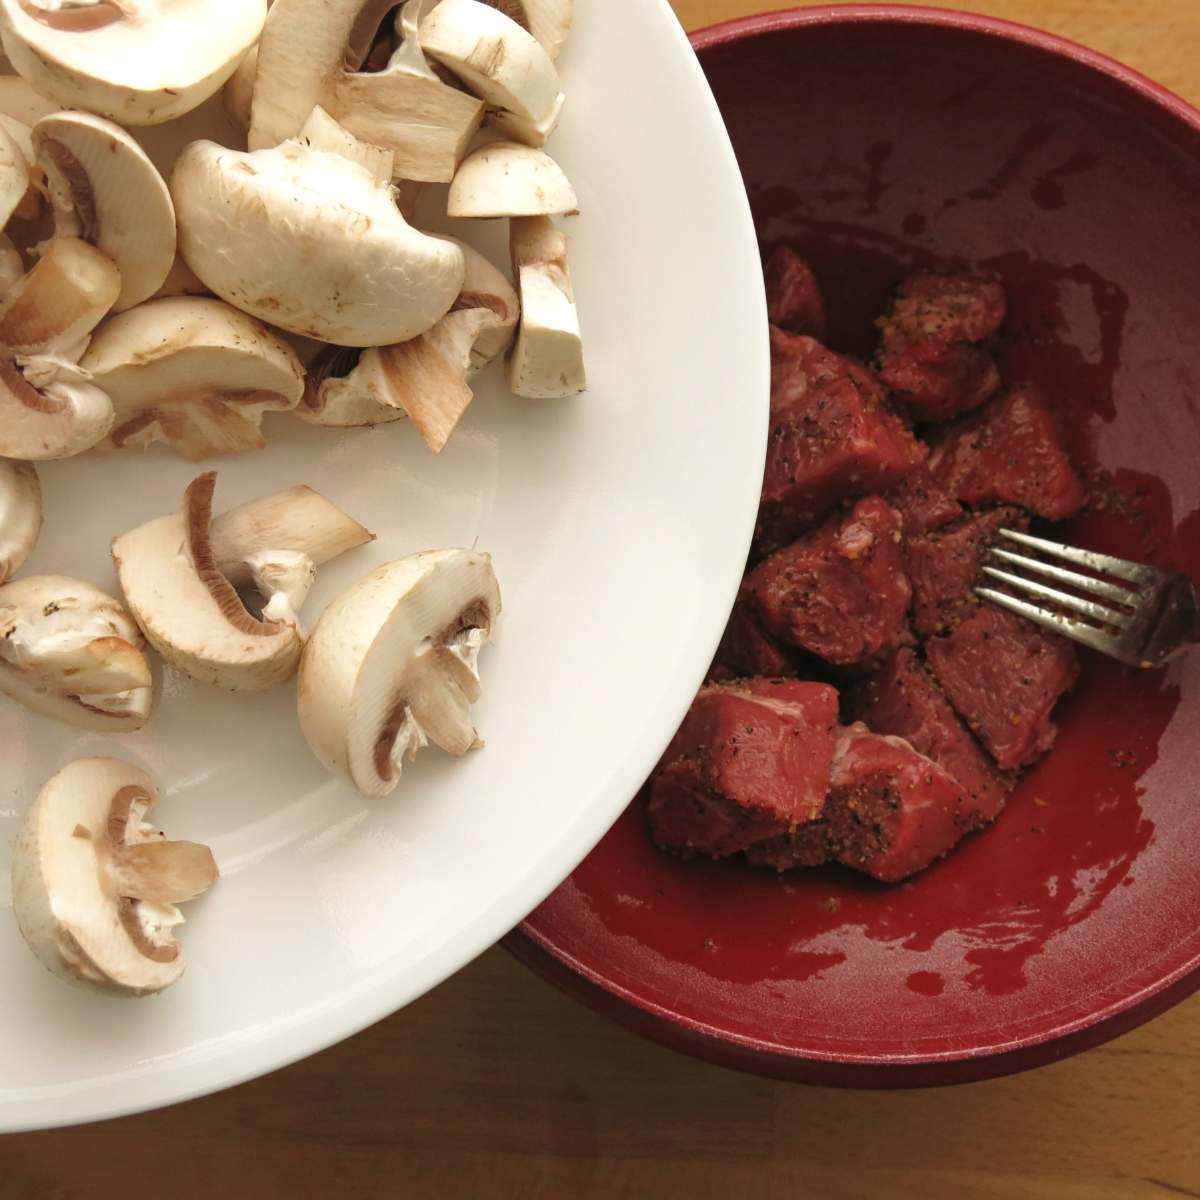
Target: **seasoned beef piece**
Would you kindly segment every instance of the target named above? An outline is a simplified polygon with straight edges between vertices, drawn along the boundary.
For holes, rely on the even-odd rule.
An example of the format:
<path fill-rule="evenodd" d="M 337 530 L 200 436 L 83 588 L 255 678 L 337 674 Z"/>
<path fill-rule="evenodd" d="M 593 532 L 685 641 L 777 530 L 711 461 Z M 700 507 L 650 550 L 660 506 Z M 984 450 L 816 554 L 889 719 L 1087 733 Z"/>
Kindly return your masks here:
<path fill-rule="evenodd" d="M 830 791 L 822 818 L 787 834 L 748 848 L 748 861 L 782 870 L 797 866 L 813 866 L 832 859 L 884 882 L 895 882 L 916 873 L 947 853 L 963 836 L 977 826 L 968 792 L 944 769 L 900 738 L 877 736 L 860 723 L 842 731 L 834 757 Z"/>
<path fill-rule="evenodd" d="M 942 421 L 976 407 L 988 399 L 1000 385 L 999 373 L 990 353 L 975 344 L 991 336 L 1003 322 L 1006 304 L 1004 290 L 998 282 L 970 275 L 918 272 L 901 282 L 891 309 L 878 323 L 883 334 L 878 366 L 881 379 L 918 420 Z"/>
<path fill-rule="evenodd" d="M 935 444 L 928 464 L 932 476 L 962 502 L 972 505 L 996 503 L 1014 503 L 1050 520 L 1059 520 L 1074 515 L 1084 503 L 1085 491 L 1059 440 L 1050 411 L 1038 393 L 1028 386 L 1014 388 L 979 412 L 951 427 Z"/>
<path fill-rule="evenodd" d="M 874 733 L 902 737 L 920 753 L 934 760 L 959 782 L 968 792 L 976 826 L 993 820 L 1003 808 L 1014 781 L 997 770 L 969 731 L 965 728 L 937 684 L 910 649 L 901 649 L 891 656 L 851 698 L 851 709 Z"/>
<path fill-rule="evenodd" d="M 789 247 L 781 245 L 775 248 L 768 257 L 764 268 L 768 307 L 768 316 L 771 323 L 792 333 L 806 335 L 821 339 L 826 336 L 827 322 L 824 301 L 818 284 L 809 264 Z"/>
<path fill-rule="evenodd" d="M 750 677 L 766 677 L 771 678 L 794 677 L 798 671 L 790 654 L 764 631 L 755 612 L 746 585 L 743 583 L 710 669 L 709 678 L 713 680 L 727 680 Z"/>
<path fill-rule="evenodd" d="M 863 365 L 826 349 L 818 341 L 772 328 L 772 383 L 771 422 L 756 544 L 765 553 L 787 542 L 811 526 L 840 501 L 890 488 L 921 462 L 928 451 L 886 406 L 883 388 Z"/>
<path fill-rule="evenodd" d="M 950 523 L 962 514 L 963 508 L 955 498 L 933 479 L 925 464 L 917 468 L 888 493 L 886 498 L 891 506 L 899 511 L 904 519 L 905 536 L 913 537 Z"/>
<path fill-rule="evenodd" d="M 832 519 L 819 529 L 768 557 L 746 577 L 745 587 L 763 628 L 778 641 L 803 648 L 839 665 L 855 664 L 897 644 L 903 631 L 911 594 L 903 563 L 902 517 L 878 496 L 859 501 L 849 515 Z"/>
<path fill-rule="evenodd" d="M 980 569 L 997 531 L 1002 528 L 1025 529 L 1029 522 L 1021 510 L 1005 507 L 974 514 L 938 531 L 908 540 L 906 566 L 913 593 L 913 622 L 918 633 L 924 635 L 941 633 L 972 613 L 982 602 L 972 593 L 980 578 Z"/>
<path fill-rule="evenodd" d="M 824 806 L 837 729 L 838 695 L 830 686 L 797 681 L 748 680 L 740 684 L 703 687 L 662 760 L 651 784 L 648 812 L 652 838 L 661 847 L 686 854 L 701 853 L 718 857 L 736 852 L 757 841 L 776 836 L 818 816 Z"/>
<path fill-rule="evenodd" d="M 991 752 L 997 763 L 1006 770 L 1031 763 L 1051 748 L 1058 732 L 1050 717 L 1056 701 L 1075 683 L 1079 668 L 1075 652 L 1070 642 L 1043 632 L 1039 627 L 991 604 L 985 604 L 945 636 L 932 639 L 926 645 L 927 660 L 951 702 Z"/>

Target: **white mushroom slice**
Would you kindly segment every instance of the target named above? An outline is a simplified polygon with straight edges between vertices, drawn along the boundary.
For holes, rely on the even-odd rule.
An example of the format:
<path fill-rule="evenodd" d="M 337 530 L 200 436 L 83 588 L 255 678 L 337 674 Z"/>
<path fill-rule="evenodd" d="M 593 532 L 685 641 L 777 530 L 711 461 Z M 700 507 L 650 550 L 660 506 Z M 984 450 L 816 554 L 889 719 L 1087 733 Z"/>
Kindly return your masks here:
<path fill-rule="evenodd" d="M 571 28 L 573 16 L 573 0 L 483 0 L 490 5 L 500 10 L 532 34 L 546 50 L 552 60 L 557 60 Z"/>
<path fill-rule="evenodd" d="M 570 181 L 556 162 L 545 152 L 517 142 L 500 141 L 484 145 L 464 159 L 449 189 L 447 213 L 454 218 L 486 218 L 530 216 L 578 213 L 578 200 Z"/>
<path fill-rule="evenodd" d="M 123 287 L 113 310 L 121 312 L 151 297 L 167 278 L 176 254 L 176 227 L 174 211 L 165 181 L 139 144 L 117 124 L 85 112 L 60 112 L 44 118 L 33 127 L 33 143 L 38 165 L 45 174 L 58 236 L 83 238 L 107 255 L 119 269 Z"/>
<path fill-rule="evenodd" d="M 548 217 L 531 217 L 511 220 L 510 246 L 521 305 L 521 323 L 507 364 L 509 388 L 515 395 L 531 398 L 566 398 L 586 390 L 586 378 L 579 322 L 568 269 L 566 240 Z"/>
<path fill-rule="evenodd" d="M 259 151 L 296 136 L 314 107 L 321 106 L 360 140 L 394 151 L 396 173 L 407 179 L 448 183 L 483 117 L 482 103 L 440 80 L 425 60 L 416 36 L 407 36 L 382 72 L 359 72 L 354 69 L 366 54 L 375 30 L 393 6 L 392 0 L 329 0 L 318 6 L 307 0 L 276 0 L 260 41 L 249 134 L 249 148 Z M 416 28 L 411 3 L 401 18 L 406 31 Z"/>
<path fill-rule="evenodd" d="M 209 848 L 195 843 L 170 841 L 144 818 L 159 798 L 150 776 L 131 764 L 110 757 L 75 760 L 49 780 L 25 816 L 16 841 L 12 869 L 12 907 L 23 936 L 40 962 L 62 979 L 122 995 L 139 996 L 162 991 L 182 976 L 186 960 L 173 930 L 184 921 L 176 905 L 202 894 L 220 875 Z"/>
<path fill-rule="evenodd" d="M 243 310 L 290 332 L 341 345 L 359 346 L 388 344 L 414 337 L 430 328 L 450 307 L 461 288 L 464 267 L 461 249 L 447 240 L 426 235 L 408 225 L 394 203 L 389 186 L 380 183 L 365 166 L 293 140 L 271 149 L 242 154 L 203 140 L 189 145 L 178 160 L 170 183 L 180 228 L 180 252 L 197 276 L 219 296 Z M 277 13 L 286 0 L 278 0 L 271 14 Z"/>
<path fill-rule="evenodd" d="M 338 155 L 365 168 L 376 184 L 387 185 L 393 178 L 394 156 L 391 151 L 360 140 L 337 122 L 322 107 L 316 106 L 300 131 L 298 140 L 315 150 Z"/>
<path fill-rule="evenodd" d="M 219 90 L 258 37 L 266 17 L 266 0 L 0 0 L 0 34 L 5 52 L 16 71 L 38 90 L 67 108 L 81 108 L 129 125 L 152 125 L 169 121 L 189 112 Z"/>
<path fill-rule="evenodd" d="M 31 463 L 0 459 L 0 584 L 4 583 L 26 560 L 34 548 L 42 526 L 42 502 L 40 484 L 36 470 Z"/>
<path fill-rule="evenodd" d="M 110 396 L 115 414 L 112 429 L 101 449 L 143 448 L 161 441 L 193 462 L 215 454 L 260 449 L 266 442 L 260 426 L 264 412 L 294 409 L 304 394 L 304 371 L 294 351 L 283 339 L 254 319 L 216 299 L 184 296 L 152 300 L 105 322 L 98 328 L 80 364 L 94 382 Z"/>
<path fill-rule="evenodd" d="M 0 301 L 7 293 L 21 278 L 25 274 L 24 265 L 21 254 L 11 240 L 5 234 L 0 234 Z"/>
<path fill-rule="evenodd" d="M 241 130 L 248 130 L 250 125 L 254 90 L 258 65 L 258 48 L 257 44 L 248 51 L 224 86 L 222 95 L 223 105 L 228 115 Z"/>
<path fill-rule="evenodd" d="M 143 650 L 144 642 L 136 624 L 119 602 L 86 582 L 58 576 L 29 576 L 0 585 L 0 692 L 41 714 L 86 729 L 104 732 L 129 732 L 143 727 L 149 715 L 152 699 L 152 678 Z"/>
<path fill-rule="evenodd" d="M 61 109 L 59 104 L 38 92 L 24 79 L 17 75 L 1 75 L 0 80 L 0 116 L 29 129 L 40 119 Z M 12 133 L 12 127 L 6 120 L 5 125 Z M 28 158 L 32 162 L 32 153 Z"/>
<path fill-rule="evenodd" d="M 490 638 L 502 604 L 489 555 L 463 549 L 424 552 L 377 568 L 329 604 L 313 632 L 303 655 L 298 686 L 298 713 L 305 738 L 320 761 L 368 796 L 386 796 L 398 785 L 403 761 L 430 741 L 457 757 L 480 745 L 469 710 L 481 692 L 476 662 L 480 647 Z"/>
<path fill-rule="evenodd" d="M 169 662 L 201 682 L 232 690 L 264 690 L 284 682 L 296 672 L 302 641 L 296 613 L 288 607 L 259 619 L 249 611 L 229 578 L 222 573 L 211 537 L 211 508 L 216 476 L 212 471 L 196 478 L 185 492 L 183 511 L 150 522 L 113 540 L 113 556 L 129 607 L 151 644 Z M 294 547 L 273 546 L 249 563 L 253 551 L 238 550 L 236 559 L 272 586 L 269 602 L 277 591 L 287 598 L 290 580 L 286 572 L 267 569 L 270 563 L 295 571 Z"/>
<path fill-rule="evenodd" d="M 537 122 L 504 109 L 490 109 L 487 115 L 485 127 L 509 139 L 523 143 L 535 148 L 542 148 L 557 127 L 560 119 L 565 97 L 560 95 L 556 104 L 549 114 Z"/>
<path fill-rule="evenodd" d="M 544 47 L 512 18 L 478 0 L 443 0 L 420 21 L 420 45 L 427 55 L 443 65 L 490 105 L 518 118 L 518 127 L 505 129 L 511 136 L 526 139 L 540 146 L 557 123 L 564 99 L 555 65 Z"/>
<path fill-rule="evenodd" d="M 295 411 L 297 416 L 311 424 L 334 427 L 352 427 L 371 426 L 404 419 L 407 413 L 397 404 L 392 404 L 393 396 L 384 348 L 376 347 L 366 349 L 327 347 L 309 363 L 307 384 L 303 402 Z"/>
<path fill-rule="evenodd" d="M 29 162 L 26 156 L 6 128 L 0 125 L 0 230 L 6 225 L 23 201 L 30 186 Z"/>

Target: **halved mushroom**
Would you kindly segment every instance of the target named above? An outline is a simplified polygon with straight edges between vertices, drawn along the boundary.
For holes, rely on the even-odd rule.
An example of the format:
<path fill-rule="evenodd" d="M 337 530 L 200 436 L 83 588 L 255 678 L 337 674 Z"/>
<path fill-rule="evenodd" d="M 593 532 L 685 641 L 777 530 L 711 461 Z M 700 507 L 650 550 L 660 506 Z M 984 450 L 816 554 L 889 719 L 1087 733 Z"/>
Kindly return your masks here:
<path fill-rule="evenodd" d="M 414 32 L 423 0 L 410 0 L 401 18 L 406 37 L 382 72 L 359 72 L 355 69 L 368 50 L 372 34 L 394 5 L 392 0 L 333 0 L 317 6 L 305 0 L 275 0 L 259 46 L 249 137 L 250 150 L 262 150 L 297 136 L 313 108 L 320 105 L 359 139 L 394 151 L 397 175 L 413 180 L 449 182 L 483 117 L 483 105 L 476 99 L 441 81 L 426 62 Z"/>
<path fill-rule="evenodd" d="M 152 680 L 139 628 L 119 602 L 86 582 L 59 576 L 29 576 L 0 585 L 0 692 L 36 712 L 85 729 L 103 732 L 129 732 L 143 727 L 149 715 L 152 699 Z"/>
<path fill-rule="evenodd" d="M 170 271 L 176 252 L 176 227 L 174 211 L 165 181 L 139 144 L 121 127 L 106 119 L 82 112 L 60 112 L 41 119 L 33 128 L 32 136 L 37 162 L 44 173 L 53 210 L 57 236 L 79 237 L 96 246 L 117 265 L 123 286 L 113 310 L 121 312 L 149 298 L 160 287 Z"/>
<path fill-rule="evenodd" d="M 501 608 L 500 593 L 489 555 L 469 550 L 427 551 L 377 568 L 328 605 L 305 648 L 299 675 L 298 710 L 303 735 L 320 761 L 368 796 L 386 796 L 398 785 L 403 761 L 431 741 L 455 757 L 481 745 L 471 720 L 470 706 L 482 694 L 476 662 L 481 646 L 490 639 Z"/>
<path fill-rule="evenodd" d="M 586 376 L 579 323 L 567 262 L 567 247 L 565 238 L 548 217 L 514 218 L 510 224 L 510 250 L 521 303 L 521 323 L 508 362 L 508 386 L 515 395 L 531 398 L 566 398 L 586 390 Z"/>
<path fill-rule="evenodd" d="M 0 584 L 4 583 L 26 560 L 34 548 L 42 526 L 42 501 L 40 485 L 36 470 L 31 463 L 0 459 Z"/>
<path fill-rule="evenodd" d="M 463 161 L 449 189 L 447 212 L 450 217 L 461 218 L 514 217 L 578 213 L 578 202 L 575 191 L 566 175 L 547 153 L 522 143 L 502 141 L 487 144 L 474 151 Z"/>
<path fill-rule="evenodd" d="M 292 500 L 260 501 L 250 516 L 230 517 L 235 532 L 216 545 L 211 528 L 211 511 L 216 475 L 210 471 L 194 480 L 185 493 L 183 511 L 154 520 L 114 540 L 112 549 L 120 581 L 132 613 L 153 646 L 170 663 L 202 682 L 233 690 L 264 690 L 286 681 L 296 672 L 302 641 L 297 611 L 312 580 L 316 562 L 369 539 L 370 535 L 342 513 L 330 518 L 331 505 L 313 502 L 307 489 L 299 504 L 303 514 L 318 520 L 318 527 L 305 530 L 305 517 L 289 522 L 268 514 L 297 501 L 294 492 L 283 494 Z M 220 567 L 241 563 L 233 578 L 242 570 L 259 586 L 267 603 L 261 620 L 246 607 L 233 582 Z M 290 545 L 262 545 L 279 525 L 291 535 Z M 232 536 L 252 525 L 261 532 L 237 545 Z"/>
<path fill-rule="evenodd" d="M 204 893 L 220 875 L 209 847 L 194 843 L 170 841 L 144 818 L 158 801 L 158 791 L 150 777 L 134 765 L 112 758 L 85 758 L 70 763 L 49 780 L 25 816 L 15 844 L 12 867 L 12 907 L 24 939 L 42 964 L 60 978 L 123 995 L 139 996 L 159 992 L 179 979 L 185 967 L 184 953 L 173 932 L 184 921 L 176 905 Z"/>
<path fill-rule="evenodd" d="M 111 399 L 115 421 L 101 449 L 144 448 L 161 441 L 193 462 L 215 454 L 260 449 L 266 444 L 261 425 L 264 412 L 294 409 L 304 394 L 304 371 L 293 349 L 279 336 L 246 314 L 214 298 L 185 296 L 151 300 L 101 324 L 79 364 Z"/>
<path fill-rule="evenodd" d="M 69 457 L 93 446 L 108 433 L 113 421 L 112 402 L 76 364 L 89 334 L 115 301 L 120 291 L 120 275 L 110 259 L 90 245 L 74 238 L 56 238 L 38 263 L 5 293 L 0 309 L 0 457 L 35 460 Z"/>
<path fill-rule="evenodd" d="M 462 242 L 466 266 L 463 289 L 450 312 L 429 331 L 405 343 L 366 350 L 356 357 L 344 350 L 320 356 L 310 367 L 309 388 L 297 414 L 311 423 L 327 425 L 374 425 L 408 415 L 434 453 L 440 453 L 474 395 L 468 381 L 482 368 L 508 348 L 520 313 L 516 294 L 501 272 L 473 248 Z"/>
<path fill-rule="evenodd" d="M 557 59 L 570 31 L 573 15 L 573 0 L 483 0 L 490 5 L 500 10 L 532 34 L 544 47 L 552 60 Z"/>
<path fill-rule="evenodd" d="M 346 346 L 384 345 L 408 339 L 427 330 L 447 312 L 461 288 L 464 269 L 462 251 L 451 242 L 421 233 L 406 222 L 393 201 L 391 190 L 368 167 L 295 139 L 274 148 L 241 154 L 207 141 L 193 142 L 179 157 L 170 183 L 179 223 L 180 251 L 193 271 L 216 294 L 242 310 L 294 333 Z M 279 0 L 271 11 L 274 18 L 286 1 Z"/>
<path fill-rule="evenodd" d="M 64 107 L 88 110 L 128 125 L 155 125 L 188 113 L 220 89 L 258 37 L 266 17 L 266 0 L 0 0 L 0 39 L 14 69 L 35 88 Z"/>
<path fill-rule="evenodd" d="M 420 45 L 427 55 L 443 65 L 476 94 L 501 113 L 488 117 L 495 124 L 498 115 L 505 132 L 515 139 L 540 147 L 557 125 L 564 100 L 557 71 L 549 54 L 536 38 L 505 13 L 478 0 L 442 0 L 420 22 Z"/>

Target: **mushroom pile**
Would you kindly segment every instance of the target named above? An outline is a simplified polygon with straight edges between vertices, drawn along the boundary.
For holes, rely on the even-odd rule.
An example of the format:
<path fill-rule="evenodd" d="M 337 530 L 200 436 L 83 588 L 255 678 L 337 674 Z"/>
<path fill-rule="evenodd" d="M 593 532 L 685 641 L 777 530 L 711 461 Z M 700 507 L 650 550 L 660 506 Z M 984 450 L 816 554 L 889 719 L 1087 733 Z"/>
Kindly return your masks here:
<path fill-rule="evenodd" d="M 265 448 L 265 413 L 338 428 L 408 421 L 433 454 L 443 451 L 473 399 L 475 376 L 502 362 L 511 393 L 532 399 L 568 399 L 587 385 L 562 219 L 580 209 L 573 184 L 546 149 L 565 105 L 557 61 L 571 28 L 571 0 L 32 0 L 0 0 L 0 40 L 12 74 L 0 77 L 0 694 L 42 716 L 105 735 L 139 731 L 153 718 L 158 658 L 204 686 L 253 692 L 297 682 L 297 726 L 319 762 L 370 798 L 396 789 L 405 763 L 429 743 L 456 757 L 482 745 L 470 713 L 481 692 L 477 658 L 500 616 L 501 597 L 489 554 L 473 549 L 428 550 L 376 566 L 333 599 L 308 634 L 300 611 L 321 567 L 371 542 L 375 536 L 331 501 L 302 484 L 214 515 L 215 471 L 193 477 L 176 509 L 112 539 L 119 594 L 67 574 L 22 574 L 43 526 L 38 462 L 162 445 L 188 461 Z M 219 873 L 207 847 L 167 841 L 143 819 L 159 796 L 154 781 L 121 757 L 73 761 L 47 783 L 26 814 L 13 856 L 13 913 L 37 958 L 61 977 L 132 996 L 161 991 L 183 973 L 178 904 L 207 890 Z M 152 128 L 183 119 L 207 102 L 220 106 L 245 133 L 239 145 L 180 138 L 169 156 Z M 436 222 L 507 221 L 511 271 L 500 269 L 463 238 L 422 231 L 416 213 Z"/>

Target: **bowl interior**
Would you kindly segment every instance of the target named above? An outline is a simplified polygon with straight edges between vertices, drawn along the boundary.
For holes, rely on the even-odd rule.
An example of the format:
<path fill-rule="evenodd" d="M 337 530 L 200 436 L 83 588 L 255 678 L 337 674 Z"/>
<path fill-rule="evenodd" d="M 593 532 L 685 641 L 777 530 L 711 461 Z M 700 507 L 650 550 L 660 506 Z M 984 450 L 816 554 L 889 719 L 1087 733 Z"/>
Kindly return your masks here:
<path fill-rule="evenodd" d="M 1200 574 L 1200 435 L 1194 331 L 1200 327 L 1200 129 L 1181 103 L 1178 116 L 1091 57 L 993 23 L 935 15 L 834 10 L 760 22 L 753 37 L 701 36 L 702 60 L 732 135 L 764 246 L 786 239 L 810 258 L 830 304 L 834 347 L 868 355 L 888 290 L 915 265 L 970 263 L 1001 275 L 1012 305 L 1002 366 L 1007 379 L 1038 382 L 1063 414 L 1076 460 L 1088 476 L 1093 503 L 1063 534 L 1082 544 Z M 1187 973 L 1199 954 L 1200 875 L 1191 864 L 1200 823 L 1194 792 L 1200 766 L 1200 658 L 1194 655 L 1161 672 L 1135 673 L 1088 654 L 1078 688 L 1059 708 L 1061 735 L 1053 753 L 1025 777 L 996 826 L 907 884 L 885 889 L 840 870 L 795 873 L 781 881 L 728 864 L 680 864 L 650 847 L 638 803 L 527 926 L 537 942 L 634 1004 L 704 1033 L 776 1054 L 855 1063 L 900 1064 L 992 1054 L 1054 1037 L 1112 1014 Z"/>

